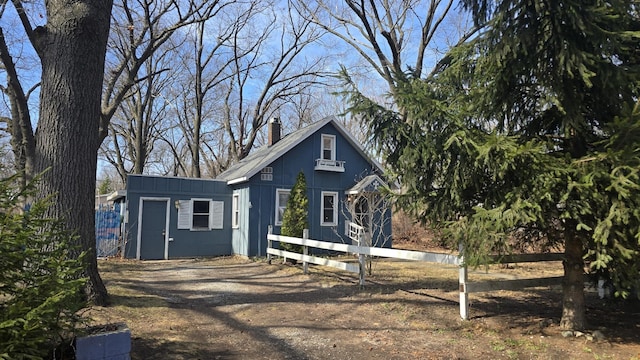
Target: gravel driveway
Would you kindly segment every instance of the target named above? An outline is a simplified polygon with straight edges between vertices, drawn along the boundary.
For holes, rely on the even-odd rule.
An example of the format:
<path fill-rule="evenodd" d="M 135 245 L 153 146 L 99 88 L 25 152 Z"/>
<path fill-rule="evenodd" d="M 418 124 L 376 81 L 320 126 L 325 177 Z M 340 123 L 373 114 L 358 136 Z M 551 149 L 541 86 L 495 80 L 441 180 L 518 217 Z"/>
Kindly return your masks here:
<path fill-rule="evenodd" d="M 132 359 L 467 359 L 490 358 L 580 358 L 584 353 L 584 344 L 573 344 L 559 336 L 553 318 L 558 311 L 555 295 L 547 293 L 525 295 L 513 300 L 477 299 L 472 305 L 472 321 L 461 321 L 458 314 L 458 295 L 456 282 L 429 277 L 429 270 L 420 269 L 418 273 L 399 273 L 395 276 L 372 276 L 374 282 L 361 289 L 357 286 L 357 276 L 313 266 L 309 275 L 303 274 L 299 266 L 255 262 L 238 258 L 222 258 L 211 260 L 135 261 L 107 261 L 100 264 L 101 272 L 113 299 L 113 306 L 94 309 L 91 314 L 98 321 L 126 321 L 132 332 Z M 617 354 L 640 354 L 636 342 L 635 347 L 616 348 Z M 501 345 L 508 339 L 516 339 L 513 346 Z"/>

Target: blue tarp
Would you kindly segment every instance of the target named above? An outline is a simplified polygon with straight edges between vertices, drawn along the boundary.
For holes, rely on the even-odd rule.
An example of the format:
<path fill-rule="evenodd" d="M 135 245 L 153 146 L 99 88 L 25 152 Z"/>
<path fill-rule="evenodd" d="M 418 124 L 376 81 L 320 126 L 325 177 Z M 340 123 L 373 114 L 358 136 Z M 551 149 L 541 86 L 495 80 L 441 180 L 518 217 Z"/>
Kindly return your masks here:
<path fill-rule="evenodd" d="M 119 246 L 121 220 L 120 209 L 120 204 L 114 204 L 116 205 L 100 206 L 95 212 L 96 234 L 96 241 L 97 257 L 115 256 L 118 252 Z"/>

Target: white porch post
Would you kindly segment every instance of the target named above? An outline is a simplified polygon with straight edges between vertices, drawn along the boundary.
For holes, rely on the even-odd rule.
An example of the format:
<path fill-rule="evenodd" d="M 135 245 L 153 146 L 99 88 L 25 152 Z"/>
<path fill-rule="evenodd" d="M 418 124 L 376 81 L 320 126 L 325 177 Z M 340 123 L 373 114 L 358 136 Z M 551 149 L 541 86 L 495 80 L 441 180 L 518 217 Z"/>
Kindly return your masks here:
<path fill-rule="evenodd" d="M 460 315 L 463 320 L 468 320 L 469 316 L 469 305 L 467 287 L 468 277 L 468 273 L 466 264 L 464 264 L 464 245 L 460 242 L 459 249 L 459 289 L 460 293 L 459 297 L 460 305 Z"/>

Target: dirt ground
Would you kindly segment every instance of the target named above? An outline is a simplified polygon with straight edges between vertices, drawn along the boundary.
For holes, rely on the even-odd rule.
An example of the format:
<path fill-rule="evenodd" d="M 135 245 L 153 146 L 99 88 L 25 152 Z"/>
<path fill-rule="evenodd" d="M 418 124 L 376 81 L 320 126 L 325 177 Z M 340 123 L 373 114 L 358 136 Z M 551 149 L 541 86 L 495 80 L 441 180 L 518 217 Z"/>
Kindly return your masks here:
<path fill-rule="evenodd" d="M 313 265 L 308 275 L 303 274 L 302 267 L 232 257 L 201 260 L 145 261 L 102 260 L 99 265 L 112 299 L 111 307 L 95 307 L 89 312 L 95 323 L 126 322 L 132 331 L 132 359 L 560 359 L 640 359 L 640 303 L 600 300 L 590 291 L 588 295 L 589 332 L 564 338 L 558 326 L 561 313 L 560 293 L 558 289 L 540 288 L 525 292 L 499 292 L 471 295 L 470 321 L 462 321 L 459 316 L 456 268 L 422 263 L 378 260 L 364 289 L 358 288 L 356 275 Z M 515 278 L 534 271 L 548 273 L 560 271 L 561 264 L 543 264 L 534 269 L 524 266 L 493 269 L 488 273 L 477 271 L 470 275 L 471 280 L 490 278 Z"/>

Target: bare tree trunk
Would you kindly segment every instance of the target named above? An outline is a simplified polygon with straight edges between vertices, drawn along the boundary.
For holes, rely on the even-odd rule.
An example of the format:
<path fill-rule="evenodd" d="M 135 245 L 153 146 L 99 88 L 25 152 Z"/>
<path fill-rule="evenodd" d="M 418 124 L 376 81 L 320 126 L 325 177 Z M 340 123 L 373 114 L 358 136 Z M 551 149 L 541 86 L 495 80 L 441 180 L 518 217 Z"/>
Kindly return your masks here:
<path fill-rule="evenodd" d="M 28 97 L 23 88 L 19 80 L 17 71 L 5 40 L 3 31 L 0 27 L 0 60 L 4 66 L 7 80 L 7 88 L 3 90 L 9 99 L 11 111 L 11 118 L 7 122 L 7 126 L 11 136 L 11 145 L 15 157 L 16 169 L 21 174 L 21 183 L 23 188 L 30 181 L 33 175 L 33 171 L 35 156 L 35 145 L 30 113 L 28 107 Z"/>
<path fill-rule="evenodd" d="M 107 304 L 107 292 L 98 272 L 95 250 L 95 223 L 94 218 L 95 184 L 99 141 L 98 130 L 101 111 L 100 106 L 106 47 L 112 4 L 112 0 L 49 0 L 46 4 L 48 20 L 46 26 L 35 28 L 32 39 L 36 50 L 42 61 L 42 82 L 38 128 L 36 135 L 36 172 L 47 171 L 38 184 L 39 196 L 55 196 L 48 215 L 64 219 L 67 229 L 78 235 L 78 243 L 81 249 L 88 252 L 86 275 L 89 279 L 87 289 L 88 298 L 99 305 Z"/>
<path fill-rule="evenodd" d="M 132 158 L 134 165 L 132 171 L 133 174 L 143 174 L 145 165 L 147 161 L 147 146 L 148 148 L 145 125 L 145 109 L 142 103 L 142 95 L 137 91 L 138 100 L 135 104 L 133 111 L 133 115 L 136 122 L 135 129 L 129 136 L 135 137 L 133 138 L 135 157 Z M 150 93 L 143 96 L 150 96 Z M 149 77 L 149 82 L 151 82 L 151 77 Z"/>
<path fill-rule="evenodd" d="M 190 149 L 192 161 L 191 168 L 191 177 L 201 178 L 200 153 L 202 146 L 202 142 L 201 138 L 202 128 L 203 106 L 204 96 L 202 86 L 202 68 L 198 57 L 197 62 L 198 69 L 196 73 L 196 112 L 193 121 L 193 142 L 189 145 Z"/>
<path fill-rule="evenodd" d="M 560 324 L 561 328 L 575 330 L 583 330 L 586 325 L 586 309 L 584 291 L 583 266 L 584 268 L 582 240 L 574 233 L 575 226 L 573 226 L 569 220 L 565 234 L 565 259 L 563 263 L 564 269 L 563 292 L 563 310 Z"/>

